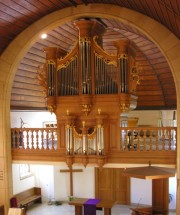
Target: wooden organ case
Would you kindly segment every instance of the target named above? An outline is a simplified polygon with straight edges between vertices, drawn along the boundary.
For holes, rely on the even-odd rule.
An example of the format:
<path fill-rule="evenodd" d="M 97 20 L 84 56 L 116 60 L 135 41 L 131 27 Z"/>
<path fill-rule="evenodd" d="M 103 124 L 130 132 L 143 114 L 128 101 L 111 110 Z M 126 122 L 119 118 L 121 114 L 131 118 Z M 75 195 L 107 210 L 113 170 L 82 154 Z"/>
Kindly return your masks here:
<path fill-rule="evenodd" d="M 89 163 L 93 163 L 98 164 L 101 168 L 108 160 L 108 154 L 120 150 L 120 135 L 119 131 L 120 123 L 120 116 L 122 112 L 133 110 L 137 105 L 136 87 L 139 82 L 139 69 L 135 61 L 135 50 L 134 45 L 127 40 L 114 41 L 114 45 L 117 49 L 117 53 L 110 54 L 103 50 L 103 35 L 106 29 L 101 23 L 93 20 L 79 20 L 75 22 L 75 27 L 79 29 L 79 38 L 77 43 L 72 50 L 67 54 L 66 51 L 56 47 L 49 47 L 45 48 L 46 58 L 46 64 L 43 70 L 39 70 L 39 79 L 46 90 L 48 111 L 55 113 L 57 118 L 58 138 L 58 148 L 65 157 L 66 161 L 69 166 L 76 162 L 81 163 L 85 166 Z"/>

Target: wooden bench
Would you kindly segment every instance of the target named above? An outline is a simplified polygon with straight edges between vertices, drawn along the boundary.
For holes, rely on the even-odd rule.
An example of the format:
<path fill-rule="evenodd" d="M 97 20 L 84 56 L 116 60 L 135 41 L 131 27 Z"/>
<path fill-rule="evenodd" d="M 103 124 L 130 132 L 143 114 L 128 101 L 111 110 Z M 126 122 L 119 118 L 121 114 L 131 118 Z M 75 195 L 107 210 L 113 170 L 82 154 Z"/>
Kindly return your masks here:
<path fill-rule="evenodd" d="M 42 203 L 41 194 L 41 188 L 37 187 L 32 187 L 34 188 L 31 188 L 15 195 L 11 198 L 11 207 L 23 207 L 27 208 L 28 205 L 34 203 Z M 14 203 L 12 202 L 15 201 Z"/>

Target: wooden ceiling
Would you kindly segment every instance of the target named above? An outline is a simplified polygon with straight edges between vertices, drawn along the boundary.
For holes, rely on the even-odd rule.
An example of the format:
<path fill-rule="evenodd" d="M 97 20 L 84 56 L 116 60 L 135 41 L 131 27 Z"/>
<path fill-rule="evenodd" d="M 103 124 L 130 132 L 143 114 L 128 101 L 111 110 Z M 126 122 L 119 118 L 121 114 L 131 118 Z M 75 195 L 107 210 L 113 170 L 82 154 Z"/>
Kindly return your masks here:
<path fill-rule="evenodd" d="M 105 4 L 112 4 L 128 8 L 148 16 L 162 24 L 172 32 L 176 37 L 180 39 L 180 0 L 174 0 L 107 0 L 24 0 L 0 0 L 0 54 L 2 54 L 9 44 L 14 38 L 30 25 L 49 13 L 71 6 L 76 6 L 80 4 L 100 3 Z M 137 47 L 137 62 L 143 67 L 143 71 L 141 75 L 141 82 L 137 89 L 138 103 L 137 109 L 155 110 L 160 109 L 176 109 L 176 92 L 174 82 L 170 68 L 165 58 L 157 46 L 148 38 L 136 29 L 122 23 L 116 20 L 110 19 L 98 18 L 97 20 L 103 23 L 107 26 L 107 30 L 103 38 L 103 45 L 105 50 L 111 53 L 115 51 L 112 45 L 112 41 L 123 38 L 127 38 L 135 43 Z M 42 48 L 49 46 L 57 46 L 70 51 L 78 37 L 78 30 L 74 26 L 72 21 L 48 32 L 48 36 L 46 40 L 39 39 L 29 50 L 20 63 L 14 79 L 11 100 L 11 109 L 40 110 L 46 109 L 46 102 L 43 90 L 37 79 L 37 68 L 45 62 L 45 56 Z"/>

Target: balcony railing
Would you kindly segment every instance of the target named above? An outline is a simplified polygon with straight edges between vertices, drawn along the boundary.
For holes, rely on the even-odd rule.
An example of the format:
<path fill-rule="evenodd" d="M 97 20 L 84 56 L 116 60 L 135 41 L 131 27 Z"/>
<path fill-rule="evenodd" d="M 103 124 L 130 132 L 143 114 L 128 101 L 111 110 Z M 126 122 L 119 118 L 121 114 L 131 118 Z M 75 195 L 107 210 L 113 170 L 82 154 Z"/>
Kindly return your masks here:
<path fill-rule="evenodd" d="M 123 151 L 147 151 L 154 150 L 152 151 L 167 150 L 176 150 L 176 134 L 177 130 L 176 127 L 146 127 L 140 128 L 142 127 L 137 127 L 131 128 L 125 127 L 120 129 L 120 150 Z M 11 130 L 12 144 L 12 148 L 27 149 L 51 150 L 51 149 L 55 150 L 58 148 L 57 141 L 57 128 L 12 128 Z"/>
<path fill-rule="evenodd" d="M 57 141 L 57 128 L 11 128 L 12 146 L 12 160 L 43 161 L 53 161 L 58 162 L 60 161 L 65 162 L 70 161 L 67 159 L 71 159 L 70 162 L 79 163 L 95 163 L 100 162 L 100 158 L 102 161 L 102 165 L 106 163 L 148 163 L 150 160 L 152 163 L 165 164 L 171 164 L 175 165 L 176 161 L 176 139 L 177 131 L 176 127 L 124 127 L 119 129 L 119 140 L 104 146 L 104 154 L 100 155 L 97 150 L 92 152 L 88 150 L 86 154 L 83 153 L 83 150 L 76 152 L 77 145 L 77 141 L 72 141 L 73 147 L 73 151 L 71 155 L 67 154 L 66 144 Z M 96 149 L 96 143 L 92 144 Z M 86 144 L 91 144 L 87 140 Z M 89 145 L 86 147 L 92 147 L 92 145 Z M 95 143 L 97 138 L 94 139 Z"/>
<path fill-rule="evenodd" d="M 56 150 L 57 148 L 57 128 L 12 128 L 11 130 L 12 148 L 24 149 L 28 149 L 47 150 Z"/>
<path fill-rule="evenodd" d="M 136 128 L 122 128 L 120 129 L 121 143 L 121 150 L 124 151 L 152 151 L 161 151 L 166 150 L 164 151 L 171 150 L 176 150 L 176 134 L 177 130 L 176 127 L 142 127 L 144 128 L 138 127 L 134 127 Z"/>

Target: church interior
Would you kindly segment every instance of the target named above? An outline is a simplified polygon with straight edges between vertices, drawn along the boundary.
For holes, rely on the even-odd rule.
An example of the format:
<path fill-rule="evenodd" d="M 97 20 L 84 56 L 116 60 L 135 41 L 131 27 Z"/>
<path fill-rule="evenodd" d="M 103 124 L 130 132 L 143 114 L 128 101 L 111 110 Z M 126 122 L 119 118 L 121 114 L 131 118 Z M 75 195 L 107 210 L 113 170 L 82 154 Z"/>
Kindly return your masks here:
<path fill-rule="evenodd" d="M 146 1 L 136 0 L 105 1 L 77 0 L 33 0 L 23 1 L 14 1 L 0 2 L 0 37 L 2 42 L 0 46 L 0 97 L 1 101 L 0 110 L 0 194 L 0 215 L 13 215 L 13 209 L 17 210 L 17 214 L 28 214 L 28 206 L 37 203 L 58 204 L 62 202 L 67 203 L 73 207 L 75 215 L 88 215 L 91 210 L 93 215 L 101 213 L 107 215 L 111 215 L 111 210 L 114 205 L 131 205 L 131 215 L 180 213 L 179 171 L 180 167 L 179 159 L 180 153 L 178 145 L 179 137 L 179 117 L 180 43 L 180 2 L 167 0 Z M 100 208 L 104 212 L 96 212 Z"/>

